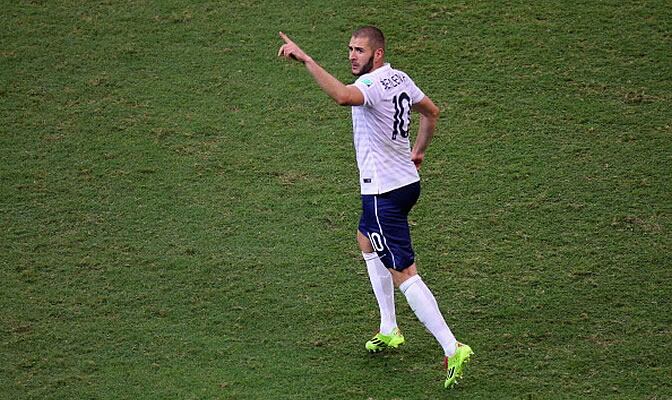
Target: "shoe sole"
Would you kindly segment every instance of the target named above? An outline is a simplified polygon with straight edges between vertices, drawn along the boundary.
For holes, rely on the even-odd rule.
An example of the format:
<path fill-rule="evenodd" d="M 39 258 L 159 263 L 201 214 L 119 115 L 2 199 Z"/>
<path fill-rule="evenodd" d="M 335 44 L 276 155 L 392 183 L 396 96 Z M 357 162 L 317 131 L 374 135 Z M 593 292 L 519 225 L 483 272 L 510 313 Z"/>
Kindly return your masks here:
<path fill-rule="evenodd" d="M 405 340 L 401 342 L 396 344 L 385 345 L 384 347 L 379 347 L 375 349 L 372 349 L 366 348 L 367 351 L 372 354 L 381 352 L 389 348 L 393 348 L 395 349 L 404 344 Z"/>

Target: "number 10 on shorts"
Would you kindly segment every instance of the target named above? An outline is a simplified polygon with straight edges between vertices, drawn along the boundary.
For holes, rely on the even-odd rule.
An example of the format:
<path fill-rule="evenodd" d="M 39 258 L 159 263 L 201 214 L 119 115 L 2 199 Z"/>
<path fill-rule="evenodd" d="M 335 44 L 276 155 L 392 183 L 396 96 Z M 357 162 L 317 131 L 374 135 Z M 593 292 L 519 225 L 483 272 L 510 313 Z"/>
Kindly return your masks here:
<path fill-rule="evenodd" d="M 376 252 L 382 252 L 384 249 L 384 247 L 382 239 L 379 233 L 375 232 L 371 233 L 367 233 L 372 246 Z"/>

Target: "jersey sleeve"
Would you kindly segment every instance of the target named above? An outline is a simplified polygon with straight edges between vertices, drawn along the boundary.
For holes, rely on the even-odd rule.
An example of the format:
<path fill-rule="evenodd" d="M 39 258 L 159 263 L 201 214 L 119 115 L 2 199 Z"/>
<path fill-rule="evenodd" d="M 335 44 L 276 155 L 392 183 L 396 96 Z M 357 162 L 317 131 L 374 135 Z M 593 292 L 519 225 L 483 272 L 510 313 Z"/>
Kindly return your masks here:
<path fill-rule="evenodd" d="M 362 93 L 364 97 L 364 105 L 370 107 L 377 103 L 382 97 L 382 89 L 380 83 L 372 79 L 370 76 L 365 75 L 360 77 L 356 80 L 354 84 Z"/>
<path fill-rule="evenodd" d="M 408 75 L 406 75 L 406 79 L 408 80 L 408 93 L 411 98 L 413 104 L 420 102 L 425 96 L 424 92 L 420 89 Z"/>

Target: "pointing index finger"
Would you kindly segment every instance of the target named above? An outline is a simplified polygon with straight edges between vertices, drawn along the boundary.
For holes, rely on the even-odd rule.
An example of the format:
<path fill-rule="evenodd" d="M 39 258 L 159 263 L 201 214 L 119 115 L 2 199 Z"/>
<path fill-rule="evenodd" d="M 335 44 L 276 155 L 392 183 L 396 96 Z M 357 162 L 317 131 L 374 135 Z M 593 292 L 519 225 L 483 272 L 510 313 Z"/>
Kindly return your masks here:
<path fill-rule="evenodd" d="M 286 42 L 284 43 L 292 43 L 291 39 L 289 39 L 289 37 L 282 32 L 279 32 L 279 36 Z"/>

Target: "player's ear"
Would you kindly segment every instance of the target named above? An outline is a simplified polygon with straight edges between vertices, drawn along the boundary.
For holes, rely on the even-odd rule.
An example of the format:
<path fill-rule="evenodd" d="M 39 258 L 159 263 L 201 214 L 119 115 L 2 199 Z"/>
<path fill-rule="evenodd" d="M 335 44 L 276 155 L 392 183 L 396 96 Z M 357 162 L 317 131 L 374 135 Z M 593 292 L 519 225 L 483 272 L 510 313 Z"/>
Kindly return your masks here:
<path fill-rule="evenodd" d="M 379 48 L 375 50 L 374 55 L 374 63 L 378 62 L 382 62 L 382 61 L 384 57 L 384 50 L 383 48 Z"/>

